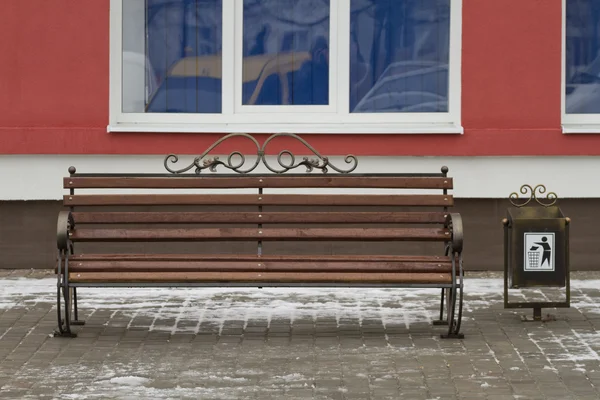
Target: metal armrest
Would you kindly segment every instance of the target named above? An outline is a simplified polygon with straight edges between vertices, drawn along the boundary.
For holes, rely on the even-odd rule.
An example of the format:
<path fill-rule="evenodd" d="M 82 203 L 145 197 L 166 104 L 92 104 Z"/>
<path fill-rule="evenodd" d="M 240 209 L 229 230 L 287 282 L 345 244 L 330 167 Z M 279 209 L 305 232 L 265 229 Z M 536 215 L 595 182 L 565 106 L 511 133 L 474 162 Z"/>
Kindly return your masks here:
<path fill-rule="evenodd" d="M 450 213 L 447 218 L 446 223 L 447 228 L 450 230 L 452 239 L 450 244 L 453 252 L 457 253 L 461 253 L 463 249 L 463 227 L 462 218 L 460 214 L 456 213 Z"/>
<path fill-rule="evenodd" d="M 74 228 L 74 221 L 72 215 L 70 211 L 60 211 L 58 216 L 57 225 L 57 246 L 59 250 L 68 251 L 70 247 L 69 234 L 70 229 Z"/>

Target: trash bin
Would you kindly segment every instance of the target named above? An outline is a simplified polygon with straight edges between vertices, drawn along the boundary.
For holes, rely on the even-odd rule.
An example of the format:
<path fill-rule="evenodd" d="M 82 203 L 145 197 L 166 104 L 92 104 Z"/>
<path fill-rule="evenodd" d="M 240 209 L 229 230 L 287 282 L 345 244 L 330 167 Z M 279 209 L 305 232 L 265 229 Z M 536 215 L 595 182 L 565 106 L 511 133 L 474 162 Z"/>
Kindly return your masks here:
<path fill-rule="evenodd" d="M 505 308 L 534 308 L 533 320 L 542 320 L 541 313 L 541 307 L 551 308 L 570 307 L 569 230 L 570 219 L 564 216 L 560 208 L 555 205 L 557 198 L 556 193 L 549 193 L 544 199 L 539 196 L 547 191 L 544 185 L 538 185 L 533 188 L 529 185 L 523 185 L 519 191 L 523 194 L 528 194 L 530 198 L 520 199 L 516 193 L 510 194 L 510 200 L 514 208 L 507 209 L 507 218 L 503 219 L 504 229 L 504 304 Z M 509 302 L 508 289 L 536 288 L 534 287 L 550 287 L 565 288 L 565 301 L 527 302 Z"/>

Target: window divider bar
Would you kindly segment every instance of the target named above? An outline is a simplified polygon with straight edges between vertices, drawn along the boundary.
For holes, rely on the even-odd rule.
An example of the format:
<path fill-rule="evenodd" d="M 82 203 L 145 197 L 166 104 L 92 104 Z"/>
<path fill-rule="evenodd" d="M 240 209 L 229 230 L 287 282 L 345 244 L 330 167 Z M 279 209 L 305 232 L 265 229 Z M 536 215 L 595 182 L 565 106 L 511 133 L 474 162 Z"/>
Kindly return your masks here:
<path fill-rule="evenodd" d="M 118 117 L 122 115 L 122 77 L 123 69 L 122 60 L 123 46 L 122 42 L 123 38 L 123 31 L 122 27 L 123 21 L 123 5 L 122 0 L 111 0 L 110 5 L 110 22 L 109 43 L 110 47 L 109 56 L 109 120 L 109 125 L 115 125 L 120 122 Z"/>
<path fill-rule="evenodd" d="M 237 65 L 235 55 L 237 51 L 242 51 L 238 46 L 235 29 L 238 17 L 236 8 L 243 5 L 242 0 L 236 1 L 226 0 L 222 2 L 222 61 L 222 114 L 234 114 L 238 91 L 242 89 L 237 90 L 238 84 L 236 73 Z M 234 14 L 234 18 L 230 17 Z"/>
<path fill-rule="evenodd" d="M 332 25 L 332 34 L 336 39 L 336 46 L 337 54 L 335 58 L 337 65 L 331 64 L 332 78 L 336 79 L 337 88 L 336 93 L 337 115 L 345 115 L 349 114 L 350 100 L 350 28 L 351 0 L 331 0 L 336 2 L 336 9 L 337 31 L 334 35 Z M 335 16 L 332 15 L 332 21 Z"/>

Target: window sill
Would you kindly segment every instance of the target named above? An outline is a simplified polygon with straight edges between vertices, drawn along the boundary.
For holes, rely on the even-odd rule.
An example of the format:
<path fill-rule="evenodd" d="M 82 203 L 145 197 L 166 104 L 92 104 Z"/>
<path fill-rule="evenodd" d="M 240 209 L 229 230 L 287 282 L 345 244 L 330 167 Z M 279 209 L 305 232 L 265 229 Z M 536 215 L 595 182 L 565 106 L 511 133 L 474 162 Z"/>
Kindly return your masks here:
<path fill-rule="evenodd" d="M 562 134 L 600 134 L 600 124 L 562 124 Z"/>
<path fill-rule="evenodd" d="M 287 133 L 318 134 L 464 134 L 463 126 L 447 123 L 401 124 L 397 123 L 373 124 L 361 124 L 351 123 L 345 124 L 333 123 L 327 124 L 323 123 L 311 124 L 270 124 L 266 123 L 256 124 L 157 124 L 148 124 L 119 123 L 106 126 L 108 132 L 187 133 L 235 133 L 239 132 L 248 133 Z"/>

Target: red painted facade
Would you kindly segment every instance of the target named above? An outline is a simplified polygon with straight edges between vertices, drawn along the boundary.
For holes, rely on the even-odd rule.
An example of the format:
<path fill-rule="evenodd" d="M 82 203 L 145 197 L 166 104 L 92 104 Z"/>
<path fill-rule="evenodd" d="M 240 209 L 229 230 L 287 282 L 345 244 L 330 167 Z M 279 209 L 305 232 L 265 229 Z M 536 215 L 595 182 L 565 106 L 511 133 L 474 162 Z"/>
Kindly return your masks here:
<path fill-rule="evenodd" d="M 325 154 L 467 156 L 517 155 L 600 155 L 600 135 L 564 135 L 561 131 L 561 0 L 463 0 L 462 53 L 462 123 L 465 135 L 310 135 L 310 142 Z M 5 1 L 0 16 L 0 110 L 0 154 L 163 154 L 167 153 L 196 154 L 223 134 L 187 133 L 107 133 L 109 92 L 109 0 L 29 0 L 25 1 Z M 219 150 L 228 151 L 236 143 L 223 145 Z"/>

